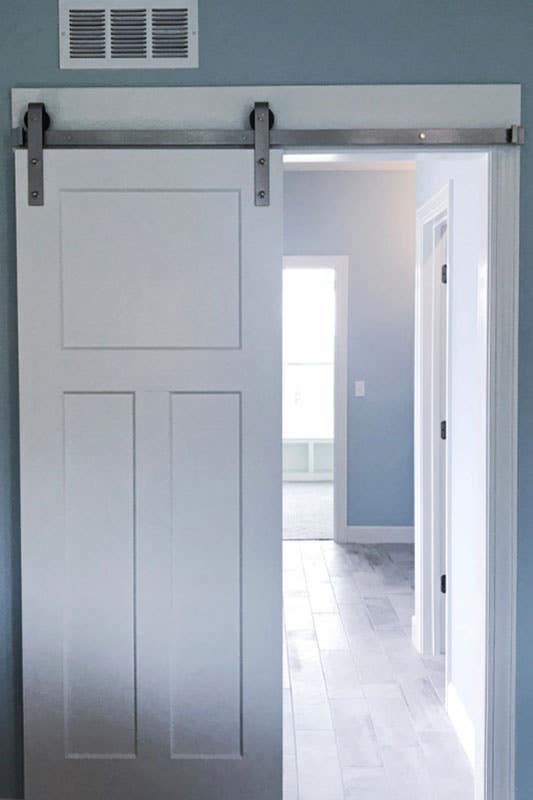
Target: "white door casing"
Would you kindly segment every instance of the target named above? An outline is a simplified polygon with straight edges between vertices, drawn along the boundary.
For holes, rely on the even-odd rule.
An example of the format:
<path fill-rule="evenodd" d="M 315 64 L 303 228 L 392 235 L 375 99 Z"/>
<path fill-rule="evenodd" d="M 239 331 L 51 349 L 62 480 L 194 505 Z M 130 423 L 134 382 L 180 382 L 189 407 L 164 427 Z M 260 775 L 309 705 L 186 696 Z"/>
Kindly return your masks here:
<path fill-rule="evenodd" d="M 435 315 L 438 326 L 435 345 L 436 355 L 434 387 L 436 392 L 436 405 L 441 426 L 441 439 L 435 443 L 437 452 L 439 489 L 436 495 L 437 505 L 435 509 L 436 522 L 435 531 L 438 540 L 435 544 L 436 556 L 439 566 L 439 577 L 445 581 L 444 588 L 440 587 L 436 624 L 437 632 L 436 637 L 439 654 L 447 653 L 447 611 L 446 606 L 452 583 L 447 554 L 448 545 L 447 516 L 447 477 L 448 465 L 447 454 L 448 432 L 451 420 L 449 419 L 447 390 L 448 380 L 448 282 L 450 273 L 448 239 L 449 229 L 450 203 L 445 216 L 434 229 L 435 245 L 434 272 L 434 299 Z"/>
<path fill-rule="evenodd" d="M 281 393 L 281 319 L 282 175 L 280 154 L 272 154 L 270 208 L 254 206 L 252 151 L 77 151 L 45 151 L 46 203 L 41 209 L 28 207 L 26 153 L 16 153 L 21 442 L 25 799 L 142 798 L 281 798 Z"/>
<path fill-rule="evenodd" d="M 447 597 L 442 595 L 440 588 L 440 576 L 446 573 L 448 537 L 446 533 L 446 501 L 447 443 L 441 437 L 441 421 L 449 425 L 447 406 L 447 284 L 442 283 L 442 263 L 447 262 L 447 275 L 451 276 L 450 258 L 446 243 L 452 223 L 452 199 L 453 183 L 451 181 L 417 211 L 416 219 L 415 326 L 415 402 L 414 419 L 415 441 L 415 614 L 413 618 L 413 640 L 416 648 L 427 657 L 450 650 L 445 644 L 445 605 Z M 437 239 L 437 233 L 444 223 L 447 231 L 445 238 Z"/>

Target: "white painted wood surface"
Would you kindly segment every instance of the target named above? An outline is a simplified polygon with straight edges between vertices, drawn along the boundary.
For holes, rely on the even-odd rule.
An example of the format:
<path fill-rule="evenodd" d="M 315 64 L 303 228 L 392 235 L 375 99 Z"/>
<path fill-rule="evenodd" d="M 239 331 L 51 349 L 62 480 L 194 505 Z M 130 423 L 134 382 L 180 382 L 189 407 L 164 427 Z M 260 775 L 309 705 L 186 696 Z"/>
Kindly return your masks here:
<path fill-rule="evenodd" d="M 138 800 L 182 797 L 268 800 L 281 797 L 281 336 L 282 154 L 271 158 L 271 207 L 255 208 L 252 152 L 129 151 L 45 152 L 46 204 L 41 209 L 28 207 L 26 153 L 17 153 L 18 292 L 19 296 L 24 677 L 25 799 L 114 797 Z"/>
<path fill-rule="evenodd" d="M 507 126 L 521 121 L 521 88 L 519 84 L 479 85 L 471 84 L 437 85 L 325 86 L 155 87 L 106 88 L 17 88 L 12 90 L 12 119 L 14 125 L 20 125 L 28 102 L 45 102 L 55 128 L 194 128 L 236 128 L 249 127 L 248 117 L 255 101 L 268 101 L 276 116 L 276 126 L 280 128 L 395 127 L 461 127 Z"/>
<path fill-rule="evenodd" d="M 487 425 L 488 429 L 488 506 L 487 510 L 485 626 L 485 722 L 484 751 L 481 756 L 486 765 L 483 788 L 478 793 L 485 800 L 512 800 L 515 795 L 516 648 L 517 517 L 518 359 L 519 251 L 520 153 L 506 148 L 498 148 L 489 154 L 489 191 L 488 328 L 489 344 Z"/>
<path fill-rule="evenodd" d="M 64 477 L 64 548 L 58 540 L 51 543 L 48 559 L 63 556 L 65 563 L 64 629 L 64 678 L 65 758 L 134 758 L 136 750 L 135 665 L 134 528 L 134 393 L 63 393 L 63 399 L 64 466 L 50 463 L 57 480 Z M 39 414 L 39 407 L 34 405 L 34 413 Z M 44 606 L 51 601 L 43 597 Z M 57 534 L 62 531 L 58 523 Z"/>
<path fill-rule="evenodd" d="M 440 576 L 446 573 L 446 480 L 448 439 L 443 443 L 440 430 L 441 421 L 446 420 L 449 428 L 452 421 L 447 419 L 447 285 L 442 284 L 441 269 L 443 263 L 450 260 L 445 242 L 435 240 L 436 229 L 444 222 L 450 228 L 452 207 L 452 181 L 448 181 L 424 205 L 417 209 L 417 254 L 415 280 L 415 411 L 414 418 L 415 440 L 415 615 L 413 634 L 415 646 L 425 657 L 445 652 L 446 627 L 445 596 L 440 591 Z M 423 163 L 423 170 L 431 171 L 431 160 Z M 448 276 L 452 274 L 448 263 Z"/>
<path fill-rule="evenodd" d="M 448 549 L 447 522 L 447 497 L 448 465 L 447 452 L 449 419 L 448 406 L 448 275 L 450 271 L 448 240 L 450 227 L 451 203 L 449 203 L 445 218 L 434 230 L 435 249 L 434 268 L 434 304 L 436 321 L 434 383 L 436 418 L 436 429 L 439 430 L 439 423 L 445 422 L 445 440 L 437 435 L 434 461 L 437 467 L 436 479 L 438 483 L 434 512 L 435 532 L 434 558 L 436 579 L 435 588 L 437 595 L 435 606 L 436 643 L 441 654 L 447 653 L 447 601 L 450 596 L 449 592 L 442 593 L 440 585 L 443 574 L 447 582 L 451 579 L 447 555 Z M 446 282 L 443 282 L 442 269 L 446 269 Z"/>
<path fill-rule="evenodd" d="M 199 349 L 238 348 L 240 344 L 240 195 L 239 190 L 119 191 L 65 191 L 61 202 L 63 338 L 63 348 L 184 348 Z M 209 235 L 198 236 L 199 218 Z M 80 230 L 79 219 L 88 223 Z"/>
<path fill-rule="evenodd" d="M 239 393 L 173 394 L 171 402 L 172 526 L 172 603 L 176 616 L 172 638 L 171 667 L 171 756 L 175 758 L 206 756 L 239 756 L 241 751 L 240 698 L 241 681 L 240 580 L 240 473 L 241 419 Z"/>

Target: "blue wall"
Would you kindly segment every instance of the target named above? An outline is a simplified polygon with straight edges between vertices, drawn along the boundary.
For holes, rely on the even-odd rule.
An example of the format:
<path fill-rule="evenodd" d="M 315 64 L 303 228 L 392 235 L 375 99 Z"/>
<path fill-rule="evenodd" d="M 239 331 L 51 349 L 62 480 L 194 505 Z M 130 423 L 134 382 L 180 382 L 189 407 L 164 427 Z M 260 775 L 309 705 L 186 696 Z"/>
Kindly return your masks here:
<path fill-rule="evenodd" d="M 375 172 L 289 171 L 285 173 L 284 248 L 285 255 L 344 254 L 350 257 L 348 288 L 348 385 L 347 444 L 348 482 L 347 491 L 348 525 L 413 526 L 413 416 L 415 224 L 415 170 L 400 172 Z M 355 399 L 353 389 L 354 380 L 366 380 L 366 397 Z"/>
<path fill-rule="evenodd" d="M 522 83 L 524 88 L 523 121 L 533 137 L 533 3 L 529 0 L 374 0 L 370 4 L 348 0 L 231 0 L 200 0 L 200 69 L 194 71 L 60 72 L 57 67 L 57 0 L 2 0 L 0 8 L 0 521 L 0 797 L 22 796 L 20 660 L 19 529 L 17 466 L 17 412 L 15 254 L 12 165 L 9 144 L 9 89 L 14 86 L 223 84 L 402 83 Z M 517 760 L 517 800 L 530 800 L 533 796 L 533 637 L 531 633 L 533 605 L 533 288 L 533 155 L 530 143 L 523 148 L 521 227 L 521 270 L 519 512 Z"/>

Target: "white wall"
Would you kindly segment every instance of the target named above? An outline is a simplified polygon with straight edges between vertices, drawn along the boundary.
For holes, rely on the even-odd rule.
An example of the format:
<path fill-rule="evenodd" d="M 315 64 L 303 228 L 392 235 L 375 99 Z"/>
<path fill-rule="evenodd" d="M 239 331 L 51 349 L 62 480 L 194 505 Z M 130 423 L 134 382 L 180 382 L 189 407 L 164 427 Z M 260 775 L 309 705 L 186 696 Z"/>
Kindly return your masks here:
<path fill-rule="evenodd" d="M 486 453 L 487 307 L 487 260 L 488 256 L 487 195 L 488 170 L 486 155 L 438 160 L 424 158 L 417 163 L 417 208 L 422 205 L 448 182 L 452 180 L 452 199 L 448 283 L 450 304 L 448 440 L 449 476 L 448 492 L 449 548 L 449 674 L 449 711 L 458 733 L 472 761 L 482 758 L 484 703 L 484 637 L 486 478 L 485 471 Z"/>

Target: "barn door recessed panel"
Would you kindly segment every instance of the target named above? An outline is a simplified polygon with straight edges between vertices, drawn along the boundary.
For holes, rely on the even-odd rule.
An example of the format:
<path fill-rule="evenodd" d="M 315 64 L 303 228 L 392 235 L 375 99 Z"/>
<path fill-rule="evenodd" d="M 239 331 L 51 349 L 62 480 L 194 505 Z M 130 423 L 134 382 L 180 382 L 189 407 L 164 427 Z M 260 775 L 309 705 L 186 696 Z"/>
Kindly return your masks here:
<path fill-rule="evenodd" d="M 67 191 L 61 193 L 62 245 L 63 347 L 70 348 L 238 348 L 240 343 L 240 197 L 238 191 L 207 191 Z"/>
<path fill-rule="evenodd" d="M 134 757 L 136 748 L 135 670 L 134 485 L 134 397 L 130 394 L 88 394 L 64 395 L 66 589 L 64 659 L 65 721 L 66 757 L 85 758 Z"/>
<path fill-rule="evenodd" d="M 241 752 L 241 654 L 240 636 L 241 598 L 240 573 L 240 398 L 238 394 L 193 394 L 174 394 L 171 401 L 172 437 L 172 588 L 173 609 L 171 670 L 172 692 L 171 753 L 176 758 L 191 756 L 239 756 Z"/>

